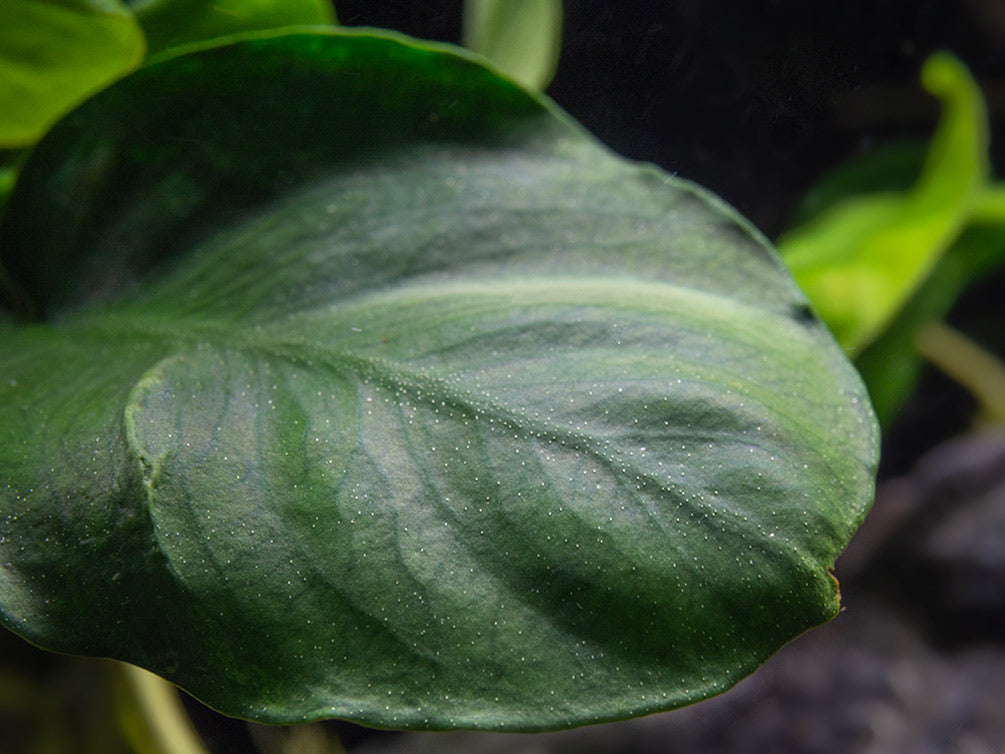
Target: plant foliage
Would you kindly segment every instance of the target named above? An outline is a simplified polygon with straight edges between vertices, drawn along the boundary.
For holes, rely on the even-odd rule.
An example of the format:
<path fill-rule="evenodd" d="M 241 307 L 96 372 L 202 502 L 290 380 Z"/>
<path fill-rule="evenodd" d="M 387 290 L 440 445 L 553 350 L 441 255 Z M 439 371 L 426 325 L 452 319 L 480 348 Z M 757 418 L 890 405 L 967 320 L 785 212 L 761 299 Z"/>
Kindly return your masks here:
<path fill-rule="evenodd" d="M 799 225 L 779 238 L 780 253 L 817 310 L 854 359 L 867 384 L 878 415 L 886 425 L 913 388 L 921 365 L 916 340 L 925 324 L 945 316 L 966 286 L 1000 264 L 1005 255 L 1005 189 L 991 179 L 986 108 L 978 87 L 963 64 L 945 53 L 928 59 L 922 73 L 922 84 L 940 100 L 943 111 L 939 126 L 926 151 L 911 144 L 893 144 L 849 162 L 825 177 L 808 195 L 799 214 Z"/>
<path fill-rule="evenodd" d="M 34 150 L 19 178 L 0 229 L 0 257 L 9 277 L 6 317 L 0 320 L 0 612 L 4 625 L 47 649 L 122 658 L 163 675 L 227 714 L 274 722 L 340 717 L 386 727 L 539 730 L 614 719 L 670 708 L 723 691 L 792 637 L 837 613 L 839 591 L 828 569 L 871 502 L 877 431 L 861 382 L 764 239 L 723 203 L 694 185 L 612 155 L 559 111 L 458 52 L 378 33 L 270 33 L 156 62 L 102 92 L 57 125 Z"/>

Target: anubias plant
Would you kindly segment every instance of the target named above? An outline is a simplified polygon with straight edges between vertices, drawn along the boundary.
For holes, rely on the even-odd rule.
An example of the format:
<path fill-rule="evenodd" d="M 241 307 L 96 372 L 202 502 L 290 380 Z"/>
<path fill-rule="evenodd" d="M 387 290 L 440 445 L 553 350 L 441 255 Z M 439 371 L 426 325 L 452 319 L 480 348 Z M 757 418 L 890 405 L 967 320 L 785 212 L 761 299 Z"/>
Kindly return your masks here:
<path fill-rule="evenodd" d="M 0 328 L 0 603 L 3 625 L 49 650 L 117 657 L 160 673 L 226 714 L 273 722 L 339 717 L 385 727 L 541 730 L 622 718 L 675 707 L 723 691 L 797 634 L 835 615 L 840 595 L 829 569 L 871 502 L 878 431 L 861 381 L 764 239 L 722 202 L 692 184 L 614 156 L 547 100 L 529 93 L 461 51 L 379 33 L 303 30 L 258 35 L 161 59 L 103 91 L 58 123 L 32 151 L 11 194 L 0 231 L 6 295 Z"/>

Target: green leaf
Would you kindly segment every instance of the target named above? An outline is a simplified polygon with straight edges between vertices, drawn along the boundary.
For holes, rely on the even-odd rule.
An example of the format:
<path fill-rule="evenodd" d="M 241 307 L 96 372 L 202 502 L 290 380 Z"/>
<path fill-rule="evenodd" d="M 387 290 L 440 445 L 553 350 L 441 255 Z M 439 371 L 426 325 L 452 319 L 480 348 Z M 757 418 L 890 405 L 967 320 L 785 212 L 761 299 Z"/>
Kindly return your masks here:
<path fill-rule="evenodd" d="M 970 225 L 943 257 L 921 287 L 876 340 L 871 343 L 856 357 L 855 362 L 869 389 L 871 400 L 882 426 L 887 427 L 913 390 L 921 373 L 922 360 L 915 343 L 918 334 L 925 325 L 945 317 L 966 288 L 1005 263 L 1005 224 L 980 224 Z"/>
<path fill-rule="evenodd" d="M 796 279 L 843 346 L 853 352 L 864 347 L 877 336 L 920 285 L 965 226 L 988 179 L 986 114 L 980 92 L 963 65 L 951 56 L 935 55 L 926 62 L 922 74 L 923 85 L 942 102 L 943 116 L 930 147 L 922 174 L 910 191 L 851 198 L 835 206 L 779 239 L 779 250 Z"/>
<path fill-rule="evenodd" d="M 839 594 L 828 569 L 870 504 L 878 438 L 861 382 L 760 235 L 721 202 L 689 183 L 615 157 L 561 113 L 459 52 L 393 37 L 343 32 L 259 39 L 160 62 L 121 82 L 77 110 L 40 144 L 21 174 L 0 233 L 3 263 L 34 297 L 42 322 L 0 325 L 0 600 L 4 625 L 52 650 L 115 656 L 158 672 L 225 713 L 273 722 L 338 717 L 389 727 L 537 730 L 622 718 L 677 706 L 723 691 L 798 633 L 835 615 Z"/>
<path fill-rule="evenodd" d="M 873 405 L 883 427 L 888 426 L 914 387 L 921 372 L 922 360 L 915 343 L 919 333 L 930 323 L 947 315 L 955 301 L 968 286 L 1002 264 L 1005 259 L 1005 189 L 1001 184 L 984 182 L 971 197 L 965 227 L 915 292 L 903 302 L 893 317 L 857 352 L 854 362 L 865 380 Z M 923 145 L 905 142 L 886 145 L 852 159 L 826 174 L 807 195 L 797 212 L 797 224 L 808 223 L 850 200 L 869 202 L 868 194 L 906 192 L 923 167 L 925 152 Z"/>
<path fill-rule="evenodd" d="M 467 47 L 485 56 L 502 72 L 532 90 L 543 91 L 555 74 L 560 53 L 562 25 L 562 0 L 467 0 L 464 6 L 463 40 Z"/>
<path fill-rule="evenodd" d="M 925 141 L 904 140 L 875 146 L 850 158 L 824 173 L 801 200 L 790 223 L 792 227 L 800 226 L 846 201 L 867 194 L 906 192 L 916 180 L 924 164 L 927 146 Z"/>
<path fill-rule="evenodd" d="M 31 145 L 63 114 L 90 95 L 137 67 L 144 57 L 144 37 L 132 16 L 115 0 L 4 0 L 0 5 L 0 150 Z"/>
<path fill-rule="evenodd" d="M 307 25 L 326 25 L 336 22 L 331 0 L 130 0 L 129 4 L 144 29 L 151 54 L 190 44 L 250 31 L 264 31 L 286 26 Z"/>

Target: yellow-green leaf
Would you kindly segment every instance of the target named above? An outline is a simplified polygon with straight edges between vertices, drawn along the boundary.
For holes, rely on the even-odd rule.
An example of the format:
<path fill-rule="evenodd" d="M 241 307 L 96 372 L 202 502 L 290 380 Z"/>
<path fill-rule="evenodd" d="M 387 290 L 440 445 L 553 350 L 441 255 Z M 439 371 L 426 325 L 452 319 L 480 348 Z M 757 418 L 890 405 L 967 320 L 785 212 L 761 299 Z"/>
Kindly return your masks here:
<path fill-rule="evenodd" d="M 466 47 L 485 56 L 501 71 L 530 89 L 540 91 L 546 88 L 556 72 L 561 43 L 562 21 L 562 0 L 467 0 L 465 7 L 463 36 Z"/>
<path fill-rule="evenodd" d="M 914 293 L 978 208 L 987 204 L 982 197 L 988 178 L 986 115 L 980 91 L 963 65 L 954 58 L 945 54 L 933 56 L 924 66 L 921 82 L 942 102 L 943 114 L 916 185 L 906 192 L 854 197 L 832 207 L 804 225 L 785 234 L 778 242 L 782 257 L 816 309 L 844 347 L 855 353 L 874 339 Z"/>
<path fill-rule="evenodd" d="M 3 0 L 0 4 L 0 150 L 32 145 L 61 116 L 88 96 L 134 69 L 141 63 L 145 51 L 143 34 L 132 15 L 116 0 Z"/>
<path fill-rule="evenodd" d="M 146 35 L 151 55 L 170 49 L 245 32 L 270 30 L 286 26 L 329 25 L 335 23 L 335 14 L 331 0 L 135 0 L 132 7 Z"/>

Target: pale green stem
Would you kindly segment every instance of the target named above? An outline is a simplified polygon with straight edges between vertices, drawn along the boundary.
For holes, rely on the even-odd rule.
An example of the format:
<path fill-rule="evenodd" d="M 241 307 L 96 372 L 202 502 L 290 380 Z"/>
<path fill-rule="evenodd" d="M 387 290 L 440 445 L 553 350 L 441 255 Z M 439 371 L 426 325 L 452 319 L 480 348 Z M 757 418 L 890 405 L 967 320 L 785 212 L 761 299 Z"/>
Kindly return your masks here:
<path fill-rule="evenodd" d="M 174 685 L 154 674 L 135 666 L 121 663 L 122 672 L 135 697 L 135 701 L 153 740 L 158 748 L 158 754 L 208 754 L 183 705 L 177 689 Z"/>
<path fill-rule="evenodd" d="M 345 754 L 345 750 L 338 739 L 320 723 L 311 723 L 288 726 L 275 726 L 248 722 L 250 736 L 262 754 Z"/>
<path fill-rule="evenodd" d="M 942 323 L 933 321 L 920 328 L 914 340 L 918 351 L 941 371 L 965 387 L 977 400 L 983 417 L 994 424 L 1005 424 L 1005 364 L 1000 360 L 958 331 Z"/>

